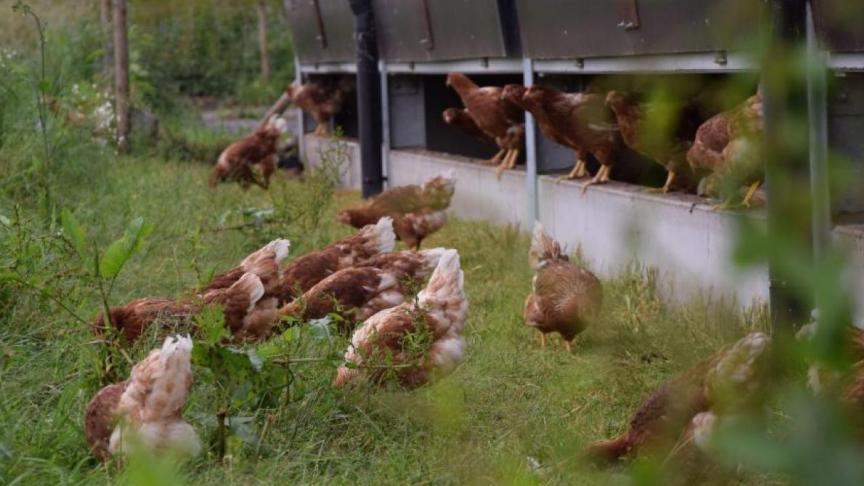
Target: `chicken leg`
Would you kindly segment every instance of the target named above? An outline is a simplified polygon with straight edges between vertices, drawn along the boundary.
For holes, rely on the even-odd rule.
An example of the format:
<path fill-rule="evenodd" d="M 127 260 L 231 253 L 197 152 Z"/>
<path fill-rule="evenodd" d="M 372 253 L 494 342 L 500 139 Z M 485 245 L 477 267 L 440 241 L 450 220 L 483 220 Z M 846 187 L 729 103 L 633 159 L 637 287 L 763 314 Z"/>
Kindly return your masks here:
<path fill-rule="evenodd" d="M 581 179 L 588 175 L 588 173 L 584 159 L 579 158 L 571 171 L 568 175 L 556 178 L 556 183 L 566 180 Z"/>
<path fill-rule="evenodd" d="M 670 170 L 667 174 L 667 178 L 665 183 L 662 187 L 658 188 L 650 188 L 645 192 L 653 192 L 668 193 L 671 189 L 672 185 L 676 178 L 676 173 Z"/>
<path fill-rule="evenodd" d="M 509 170 L 514 168 L 517 159 L 519 154 L 519 149 L 510 149 L 502 162 L 498 167 L 496 171 L 496 176 L 499 181 L 504 170 Z"/>
<path fill-rule="evenodd" d="M 495 154 L 491 160 L 485 161 L 486 164 L 491 165 L 498 165 L 498 164 L 502 159 L 502 157 L 507 157 L 505 156 L 509 154 L 509 150 L 502 148 Z"/>
<path fill-rule="evenodd" d="M 582 190 L 582 195 L 586 192 L 589 186 L 593 185 L 602 184 L 609 182 L 609 174 L 611 171 L 611 166 L 607 165 L 602 165 L 598 171 L 594 178 L 584 184 Z"/>
<path fill-rule="evenodd" d="M 742 202 L 742 206 L 746 208 L 750 208 L 751 199 L 755 194 L 758 189 L 761 185 L 761 181 L 755 181 L 749 188 Z"/>
<path fill-rule="evenodd" d="M 545 350 L 546 346 L 546 337 L 544 333 L 542 332 L 539 333 L 540 339 L 540 348 L 543 350 Z"/>

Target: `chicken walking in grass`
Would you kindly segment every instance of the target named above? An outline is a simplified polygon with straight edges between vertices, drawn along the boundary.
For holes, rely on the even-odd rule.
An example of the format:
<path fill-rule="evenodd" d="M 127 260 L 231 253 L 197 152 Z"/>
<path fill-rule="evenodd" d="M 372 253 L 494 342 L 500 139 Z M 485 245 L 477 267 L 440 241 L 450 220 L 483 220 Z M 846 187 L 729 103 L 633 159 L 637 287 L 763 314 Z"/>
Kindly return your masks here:
<path fill-rule="evenodd" d="M 450 73 L 447 77 L 447 86 L 451 87 L 456 91 L 465 107 L 465 114 L 471 118 L 476 126 L 491 140 L 495 141 L 501 150 L 488 162 L 493 165 L 500 164 L 496 173 L 499 178 L 503 171 L 514 167 L 519 155 L 524 137 L 524 116 L 520 108 L 501 96 L 503 88 L 494 86 L 480 87 L 465 75 L 460 73 Z"/>
<path fill-rule="evenodd" d="M 507 85 L 502 93 L 502 97 L 533 115 L 542 134 L 554 142 L 573 149 L 576 154 L 576 163 L 570 173 L 559 180 L 584 178 L 588 175 L 586 163 L 588 155 L 593 155 L 601 165 L 594 177 L 583 186 L 583 192 L 591 185 L 609 182 L 612 168 L 615 162 L 614 158 L 621 145 L 621 137 L 611 122 L 613 118 L 600 95 L 589 93 L 566 93 L 547 87 L 535 85 L 530 87 L 515 85 Z"/>
<path fill-rule="evenodd" d="M 364 226 L 355 233 L 330 244 L 320 250 L 314 251 L 295 259 L 288 264 L 281 277 L 281 287 L 278 301 L 282 304 L 292 301 L 335 272 L 360 264 L 377 255 L 392 251 L 395 244 L 396 236 L 393 230 L 393 220 L 389 217 L 383 217 Z"/>
<path fill-rule="evenodd" d="M 714 196 L 722 189 L 736 191 L 743 186 L 749 187 L 740 205 L 749 208 L 751 200 L 764 179 L 764 164 L 762 148 L 763 114 L 761 91 L 756 93 L 740 105 L 730 110 L 718 114 L 706 121 L 697 131 L 694 143 L 687 153 L 687 161 L 694 170 L 706 170 L 711 173 L 700 182 L 698 193 L 704 196 Z M 724 209 L 731 206 L 732 196 L 726 195 L 724 202 L 714 209 Z"/>
<path fill-rule="evenodd" d="M 341 387 L 362 379 L 381 384 L 393 376 L 403 387 L 412 388 L 421 386 L 433 378 L 450 372 L 463 361 L 466 343 L 461 334 L 467 317 L 468 304 L 464 291 L 463 273 L 460 266 L 459 253 L 455 250 L 445 250 L 426 287 L 420 291 L 415 300 L 379 312 L 368 319 L 354 332 L 348 349 L 345 354 L 345 361 L 351 365 L 339 367 L 333 386 Z"/>
<path fill-rule="evenodd" d="M 221 182 L 228 180 L 236 180 L 244 190 L 254 183 L 264 189 L 269 188 L 269 180 L 276 167 L 278 160 L 277 156 L 279 139 L 281 135 L 287 132 L 287 123 L 279 116 L 273 115 L 268 121 L 248 136 L 230 145 L 222 152 L 212 170 L 209 182 L 210 187 L 215 187 Z M 259 177 L 254 170 L 256 166 L 260 168 L 261 173 Z"/>
<path fill-rule="evenodd" d="M 340 78 L 336 83 L 329 84 L 317 82 L 309 82 L 302 84 L 293 84 L 286 89 L 286 94 L 291 101 L 314 119 L 318 125 L 312 134 L 323 137 L 329 133 L 327 127 L 331 118 L 342 111 L 343 106 L 354 89 L 354 80 L 348 76 Z"/>
<path fill-rule="evenodd" d="M 266 334 L 278 317 L 275 298 L 262 301 L 265 291 L 262 281 L 254 274 L 246 273 L 227 289 L 213 290 L 196 299 L 185 299 L 179 300 L 159 298 L 147 298 L 135 300 L 124 306 L 110 309 L 110 327 L 103 314 L 99 314 L 92 325 L 93 332 L 99 337 L 104 339 L 117 332 L 125 344 L 132 344 L 155 323 L 160 322 L 163 328 L 169 329 L 175 326 L 190 328 L 192 324 L 192 317 L 209 305 L 215 305 L 222 309 L 226 325 L 237 337 L 254 337 L 260 334 Z"/>
<path fill-rule="evenodd" d="M 419 249 L 424 238 L 444 227 L 447 217 L 446 210 L 449 206 L 455 191 L 455 179 L 452 172 L 437 176 L 420 185 L 409 185 L 393 187 L 377 195 L 359 207 L 342 210 L 337 215 L 338 220 L 355 228 L 374 223 L 383 217 L 390 217 L 393 221 L 393 228 L 397 237 L 413 249 Z"/>
<path fill-rule="evenodd" d="M 289 304 L 284 305 L 280 311 L 283 316 L 289 316 L 303 320 L 318 319 L 337 312 L 342 318 L 341 330 L 347 333 L 353 331 L 354 323 L 364 321 L 382 310 L 400 305 L 413 295 L 413 291 L 419 288 L 425 278 L 429 276 L 436 267 L 446 249 L 436 248 L 417 252 L 408 251 L 385 253 L 372 258 L 354 267 L 340 270 L 326 278 Z"/>
<path fill-rule="evenodd" d="M 187 457 L 197 455 L 201 449 L 201 443 L 194 429 L 182 419 L 182 410 L 193 380 L 190 358 L 193 343 L 189 337 L 167 337 L 161 349 L 153 349 L 146 358 L 133 367 L 130 378 L 123 382 L 104 387 L 88 404 L 85 415 L 85 437 L 92 453 L 101 460 L 106 460 L 111 456 L 130 452 L 139 447 L 157 454 L 174 454 Z"/>
<path fill-rule="evenodd" d="M 644 401 L 632 416 L 627 430 L 616 438 L 596 443 L 589 448 L 589 455 L 598 460 L 613 461 L 628 456 L 635 456 L 648 450 L 671 456 L 679 454 L 684 447 L 689 446 L 688 438 L 696 441 L 695 446 L 705 447 L 718 420 L 733 419 L 757 406 L 766 385 L 766 373 L 768 369 L 768 352 L 771 341 L 770 337 L 762 333 L 756 332 L 747 335 L 735 343 L 725 347 L 663 384 Z"/>
<path fill-rule="evenodd" d="M 666 193 L 678 186 L 686 190 L 694 190 L 696 185 L 695 174 L 687 162 L 687 153 L 699 124 L 698 116 L 692 108 L 672 100 L 655 100 L 649 103 L 640 103 L 634 100 L 631 94 L 611 90 L 606 96 L 606 103 L 615 114 L 623 142 L 631 149 L 655 160 L 667 170 L 667 179 L 659 192 Z"/>
<path fill-rule="evenodd" d="M 571 351 L 571 341 L 580 333 L 596 318 L 601 309 L 603 296 L 601 283 L 592 273 L 578 265 L 571 262 L 558 243 L 547 234 L 541 224 L 535 225 L 529 256 L 530 262 L 535 271 L 532 284 L 532 290 L 525 302 L 523 315 L 525 324 L 540 331 L 541 347 L 545 348 L 546 341 L 545 334 L 555 332 L 560 334 L 568 351 Z"/>

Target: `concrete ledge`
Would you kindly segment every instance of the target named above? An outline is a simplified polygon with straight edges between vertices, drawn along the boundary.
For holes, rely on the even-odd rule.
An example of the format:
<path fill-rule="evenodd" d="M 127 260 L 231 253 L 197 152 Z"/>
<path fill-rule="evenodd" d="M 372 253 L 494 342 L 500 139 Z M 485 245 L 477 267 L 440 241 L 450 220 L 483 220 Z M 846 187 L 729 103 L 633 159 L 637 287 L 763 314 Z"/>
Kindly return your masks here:
<path fill-rule="evenodd" d="M 590 187 L 583 195 L 580 181 L 556 182 L 553 176 L 539 176 L 538 187 L 540 220 L 552 234 L 572 251 L 578 251 L 593 270 L 606 277 L 614 276 L 633 263 L 656 270 L 662 294 L 671 301 L 684 302 L 700 297 L 733 301 L 742 307 L 768 302 L 768 273 L 766 267 L 741 272 L 730 261 L 736 240 L 739 218 L 750 218 L 761 223 L 765 218 L 760 211 L 741 213 L 712 210 L 702 199 L 691 195 L 649 193 L 642 187 L 621 183 Z M 517 224 L 530 231 L 525 172 L 517 170 L 504 172 L 500 181 L 496 179 L 494 167 L 484 165 L 475 159 L 416 149 L 391 151 L 389 157 L 389 181 L 391 186 L 420 183 L 445 170 L 454 170 L 458 187 L 450 210 L 454 215 L 467 220 L 482 220 L 500 224 Z M 850 280 L 860 302 L 864 300 L 864 226 L 839 226 L 835 231 L 835 240 L 851 253 Z M 356 142 L 348 141 L 352 167 L 345 179 L 346 187 L 360 187 L 359 162 Z M 310 162 L 315 164 L 318 138 L 307 136 Z M 864 320 L 863 307 L 857 313 Z"/>

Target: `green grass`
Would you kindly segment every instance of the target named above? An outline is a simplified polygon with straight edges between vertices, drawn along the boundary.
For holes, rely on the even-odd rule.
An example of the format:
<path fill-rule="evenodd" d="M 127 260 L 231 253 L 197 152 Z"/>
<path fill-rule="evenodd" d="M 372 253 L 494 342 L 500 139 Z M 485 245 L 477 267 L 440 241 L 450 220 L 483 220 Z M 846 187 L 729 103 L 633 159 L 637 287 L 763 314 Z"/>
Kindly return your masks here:
<path fill-rule="evenodd" d="M 302 483 L 371 484 L 398 483 L 604 484 L 627 483 L 626 466 L 601 471 L 579 459 L 584 446 L 622 431 L 634 407 L 659 383 L 745 332 L 766 326 L 762 315 L 740 316 L 732 310 L 699 302 L 673 309 L 660 302 L 650 281 L 636 268 L 605 284 L 605 306 L 602 318 L 577 339 L 572 355 L 554 338 L 546 351 L 539 349 L 536 334 L 522 323 L 521 312 L 532 275 L 527 263 L 528 237 L 517 229 L 453 220 L 423 246 L 448 246 L 460 250 L 470 305 L 466 334 L 468 349 L 465 363 L 441 382 L 411 392 L 371 389 L 350 392 L 331 390 L 332 364 L 294 364 L 297 382 L 281 405 L 250 411 L 258 428 L 271 421 L 260 445 L 236 447 L 222 464 L 208 454 L 183 467 L 182 476 L 191 483 L 269 484 Z M 60 205 L 71 209 L 103 246 L 120 234 L 129 220 L 140 215 L 157 227 L 143 250 L 122 273 L 110 301 L 116 306 L 136 297 L 181 295 L 215 270 L 228 268 L 284 230 L 292 241 L 293 257 L 349 232 L 334 222 L 335 209 L 357 201 L 357 194 L 339 193 L 317 224 L 298 226 L 267 225 L 254 229 L 219 231 L 218 227 L 242 222 L 239 210 L 272 206 L 271 195 L 257 189 L 244 192 L 232 184 L 208 191 L 206 166 L 141 158 L 120 159 L 104 154 L 58 175 Z M 19 480 L 21 484 L 91 483 L 117 480 L 122 472 L 116 465 L 105 469 L 88 455 L 82 429 L 84 407 L 97 389 L 92 334 L 53 304 L 25 289 L 1 286 L 0 349 L 0 483 Z M 213 390 L 200 379 L 194 384 L 185 415 L 206 442 L 213 433 Z M 88 320 L 99 310 L 95 289 L 79 287 L 66 295 Z M 301 201 L 308 188 L 299 183 L 279 180 L 272 194 L 291 195 L 291 201 Z M 135 348 L 132 359 L 140 359 L 156 339 Z M 130 465 L 139 479 L 154 469 Z M 10 214 L 11 201 L 0 204 L 0 213 Z M 320 347 L 309 346 L 307 353 L 324 352 Z"/>

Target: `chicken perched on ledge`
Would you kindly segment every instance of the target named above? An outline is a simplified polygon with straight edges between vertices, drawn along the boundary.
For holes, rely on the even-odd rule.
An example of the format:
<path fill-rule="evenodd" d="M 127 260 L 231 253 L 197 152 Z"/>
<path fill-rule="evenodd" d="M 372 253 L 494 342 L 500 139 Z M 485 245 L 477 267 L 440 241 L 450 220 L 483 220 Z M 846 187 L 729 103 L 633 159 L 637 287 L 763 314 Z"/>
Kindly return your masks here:
<path fill-rule="evenodd" d="M 495 139 L 486 134 L 476 123 L 466 109 L 452 108 L 445 109 L 442 113 L 442 117 L 445 123 L 459 129 L 468 135 L 482 142 L 489 143 L 494 143 Z"/>
<path fill-rule="evenodd" d="M 269 188 L 269 181 L 278 161 L 277 156 L 279 137 L 287 131 L 287 122 L 275 114 L 262 126 L 257 129 L 250 135 L 232 144 L 223 151 L 213 169 L 209 181 L 210 187 L 215 187 L 221 182 L 228 180 L 235 180 L 246 190 L 252 183 L 264 189 Z M 260 179 L 255 173 L 253 167 L 259 166 L 261 173 Z"/>
<path fill-rule="evenodd" d="M 431 179 L 420 186 L 408 185 L 391 188 L 374 197 L 359 207 L 342 210 L 337 215 L 338 220 L 355 228 L 374 223 L 384 216 L 393 218 L 393 227 L 397 237 L 414 249 L 418 249 L 424 238 L 438 230 L 446 223 L 446 210 L 449 206 L 455 190 L 455 180 L 451 171 Z"/>
<path fill-rule="evenodd" d="M 134 366 L 129 379 L 123 382 L 107 386 L 100 390 L 87 406 L 85 417 L 85 437 L 92 453 L 101 460 L 106 460 L 111 456 L 141 447 L 156 453 L 171 453 L 183 456 L 193 456 L 199 454 L 201 447 L 200 441 L 194 429 L 184 421 L 181 413 L 193 380 L 190 358 L 193 343 L 189 337 L 167 337 L 161 349 L 154 349 L 145 359 Z"/>
<path fill-rule="evenodd" d="M 320 250 L 309 253 L 290 262 L 283 273 L 279 299 L 280 303 L 291 302 L 325 278 L 337 271 L 357 265 L 379 254 L 392 251 L 395 245 L 396 236 L 393 230 L 393 218 L 383 217 L 371 224 L 365 225 L 356 233 L 341 239 Z"/>
<path fill-rule="evenodd" d="M 573 169 L 564 179 L 573 179 L 587 176 L 586 160 L 588 155 L 593 155 L 601 165 L 595 177 L 583 187 L 608 182 L 615 160 L 614 158 L 621 145 L 621 136 L 611 123 L 612 117 L 601 96 L 593 93 L 566 93 L 547 87 L 536 85 L 529 87 L 514 85 L 507 85 L 502 93 L 502 97 L 533 115 L 542 133 L 553 142 L 569 147 L 576 152 L 576 163 Z"/>
<path fill-rule="evenodd" d="M 748 207 L 752 198 L 764 177 L 764 163 L 762 151 L 763 113 L 761 90 L 757 93 L 735 108 L 715 115 L 699 127 L 693 144 L 687 154 L 688 163 L 695 170 L 708 170 L 711 174 L 700 182 L 699 194 L 706 196 L 716 195 L 721 185 L 738 187 L 750 186 L 742 202 L 743 206 Z M 727 199 L 719 208 L 729 207 L 731 201 Z"/>
<path fill-rule="evenodd" d="M 357 367 L 342 366 L 337 371 L 334 386 L 341 387 L 364 378 L 376 383 L 384 383 L 390 375 L 396 377 L 402 386 L 413 388 L 428 382 L 436 374 L 450 373 L 464 358 L 465 341 L 461 334 L 467 315 L 468 304 L 463 289 L 463 277 L 457 250 L 446 250 L 441 258 L 427 285 L 418 295 L 416 301 L 405 303 L 379 312 L 368 319 L 354 332 L 349 348 L 345 354 L 345 361 Z"/>
<path fill-rule="evenodd" d="M 340 313 L 344 319 L 344 332 L 351 332 L 355 322 L 361 322 L 382 310 L 402 304 L 414 289 L 418 288 L 424 279 L 429 276 L 436 267 L 445 251 L 442 247 L 418 252 L 408 251 L 385 253 L 372 258 L 357 266 L 341 270 L 324 279 L 291 303 L 282 307 L 280 314 L 304 320 L 322 318 L 334 312 Z"/>
<path fill-rule="evenodd" d="M 451 87 L 456 91 L 466 108 L 465 112 L 485 135 L 499 146 L 500 150 L 489 162 L 493 165 L 500 163 L 497 173 L 499 177 L 503 170 L 513 168 L 518 158 L 524 137 L 524 116 L 519 108 L 508 100 L 501 97 L 503 88 L 494 86 L 486 87 L 480 87 L 465 75 L 460 73 L 449 73 L 447 79 L 447 86 Z"/>
<path fill-rule="evenodd" d="M 349 95 L 354 91 L 354 80 L 344 75 L 338 82 L 331 84 L 316 82 L 309 82 L 302 84 L 293 84 L 286 89 L 286 94 L 294 104 L 312 117 L 318 124 L 313 134 L 323 136 L 328 133 L 327 126 L 331 118 L 340 112 Z"/>
<path fill-rule="evenodd" d="M 695 365 L 662 385 L 637 409 L 630 421 L 628 430 L 616 438 L 596 443 L 589 448 L 589 454 L 598 460 L 616 460 L 625 456 L 635 456 L 647 448 L 666 450 L 681 436 L 694 428 L 709 433 L 708 426 L 713 424 L 715 418 L 733 417 L 752 407 L 766 383 L 765 379 L 768 363 L 768 350 L 772 339 L 763 333 L 756 332 L 747 335 L 735 343 L 723 348 L 707 359 Z"/>
<path fill-rule="evenodd" d="M 208 305 L 217 305 L 223 308 L 225 323 L 236 336 L 254 336 L 268 333 L 278 317 L 275 299 L 268 302 L 260 302 L 266 291 L 259 278 L 254 273 L 247 273 L 226 289 L 211 290 L 196 300 L 177 300 L 158 298 L 147 298 L 135 300 L 124 306 L 110 309 L 110 318 L 111 324 L 126 343 L 133 343 L 156 321 L 164 322 L 167 326 L 180 324 L 191 327 L 191 318 Z M 107 323 L 100 313 L 92 324 L 93 332 L 100 337 L 105 338 Z"/>
<path fill-rule="evenodd" d="M 569 261 L 568 257 L 562 252 L 560 245 L 545 232 L 543 226 L 538 222 L 535 226 L 529 257 L 532 266 L 535 270 L 531 293 L 526 300 L 523 315 L 525 324 L 540 331 L 541 346 L 545 348 L 545 333 L 558 332 L 564 341 L 566 347 L 570 352 L 572 340 L 599 314 L 602 303 L 602 287 L 600 281 L 591 272 Z"/>
<path fill-rule="evenodd" d="M 630 94 L 612 90 L 607 94 L 606 103 L 615 114 L 624 144 L 633 150 L 654 159 L 668 171 L 667 180 L 659 191 L 665 193 L 678 186 L 686 190 L 694 190 L 696 185 L 695 175 L 687 162 L 687 152 L 691 145 L 690 141 L 699 127 L 698 114 L 681 103 L 654 101 L 650 103 L 639 103 Z"/>

